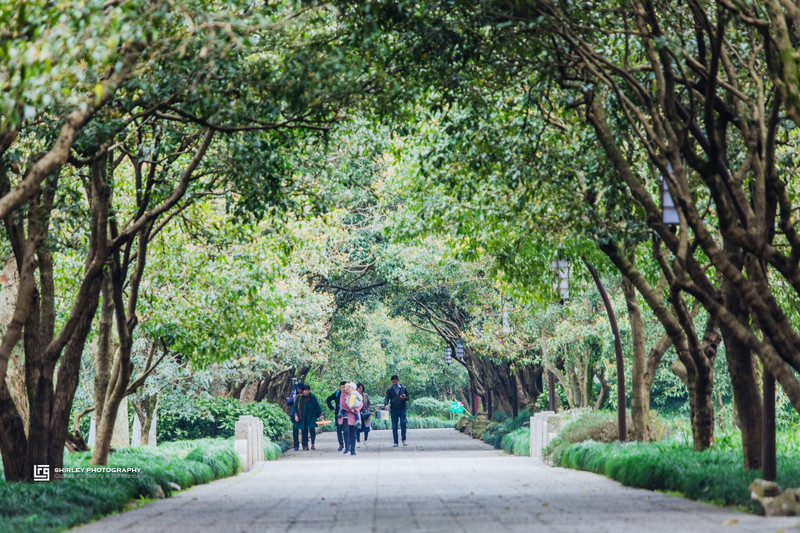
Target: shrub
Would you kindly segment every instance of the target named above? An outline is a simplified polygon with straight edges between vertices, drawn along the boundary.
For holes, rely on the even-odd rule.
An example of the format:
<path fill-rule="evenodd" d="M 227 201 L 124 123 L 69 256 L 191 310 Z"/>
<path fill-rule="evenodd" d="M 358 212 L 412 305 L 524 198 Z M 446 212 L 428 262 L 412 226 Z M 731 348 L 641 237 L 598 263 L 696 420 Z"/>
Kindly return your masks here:
<path fill-rule="evenodd" d="M 456 420 L 443 419 L 438 417 L 407 417 L 407 428 L 412 429 L 452 428 L 455 427 Z M 378 430 L 389 429 L 391 428 L 391 420 L 378 420 L 373 418 L 371 425 L 372 429 Z"/>
<path fill-rule="evenodd" d="M 134 477 L 116 477 L 109 479 L 65 479 L 59 482 L 41 483 L 11 483 L 0 481 L 0 531 L 37 532 L 60 531 L 122 509 L 133 499 L 154 497 L 159 485 L 167 496 L 172 492 L 171 482 L 179 485 L 183 488 L 236 474 L 239 470 L 239 460 L 235 452 L 232 439 L 206 439 L 192 442 L 175 442 L 156 447 L 122 448 L 109 457 L 108 467 L 141 468 L 141 474 Z M 65 455 L 65 467 L 77 468 L 89 466 L 90 452 Z"/>
<path fill-rule="evenodd" d="M 254 402 L 243 404 L 236 399 L 226 398 L 216 398 L 212 400 L 203 399 L 195 400 L 195 409 L 188 409 L 187 413 L 164 411 L 158 413 L 157 436 L 159 442 L 208 438 L 230 438 L 234 433 L 235 423 L 241 415 L 254 415 L 264 422 L 264 435 L 273 441 L 280 441 L 286 432 L 291 429 L 291 423 L 288 417 L 278 405 L 265 402 Z"/>
<path fill-rule="evenodd" d="M 499 416 L 495 416 L 493 421 L 482 434 L 481 439 L 485 442 L 499 449 L 504 448 L 503 443 L 503 438 L 507 435 L 515 431 L 529 423 L 530 412 L 526 409 L 519 412 L 516 417 L 511 417 L 502 413 L 498 413 Z M 529 440 L 527 445 L 529 449 Z"/>
<path fill-rule="evenodd" d="M 586 441 L 591 441 L 607 443 L 616 441 L 618 437 L 618 425 L 616 413 L 611 411 L 587 411 L 568 423 L 562 428 L 557 437 L 553 439 L 543 451 L 543 457 L 555 464 L 559 464 L 564 451 L 573 444 Z M 627 422 L 627 440 L 633 439 L 633 431 L 629 416 Z"/>
<path fill-rule="evenodd" d="M 449 402 L 444 402 L 432 397 L 421 397 L 411 402 L 410 413 L 422 417 L 438 416 L 441 417 L 446 416 L 449 412 Z"/>
<path fill-rule="evenodd" d="M 748 487 L 751 481 L 761 475 L 761 471 L 746 471 L 742 465 L 741 449 L 714 448 L 701 452 L 693 451 L 690 443 L 603 443 L 589 441 L 570 445 L 560 456 L 559 466 L 590 471 L 607 476 L 629 486 L 654 490 L 677 491 L 692 499 L 735 505 L 741 505 L 756 511 L 756 506 L 751 502 Z M 800 478 L 800 457 L 782 452 L 778 458 L 778 483 L 784 487 L 794 486 Z M 790 441 L 794 436 L 782 436 L 781 441 Z M 778 449 L 784 449 L 785 444 L 781 444 Z"/>
<path fill-rule="evenodd" d="M 530 427 L 521 427 L 513 431 L 504 435 L 501 440 L 501 447 L 508 453 L 521 456 L 530 456 Z"/>

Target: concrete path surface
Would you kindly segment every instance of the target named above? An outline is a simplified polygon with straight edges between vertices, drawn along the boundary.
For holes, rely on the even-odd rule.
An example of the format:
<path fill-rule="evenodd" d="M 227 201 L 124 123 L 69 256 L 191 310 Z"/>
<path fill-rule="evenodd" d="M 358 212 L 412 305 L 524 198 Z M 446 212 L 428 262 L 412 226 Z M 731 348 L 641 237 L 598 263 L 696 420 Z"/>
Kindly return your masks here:
<path fill-rule="evenodd" d="M 390 431 L 372 431 L 369 448 L 358 448 L 356 457 L 338 454 L 335 434 L 319 435 L 316 451 L 286 453 L 280 460 L 256 465 L 253 471 L 186 490 L 170 498 L 78 528 L 79 533 L 108 532 L 374 532 L 400 533 L 419 532 L 504 532 L 509 531 L 558 533 L 595 532 L 631 533 L 636 532 L 800 532 L 800 518 L 765 519 L 650 491 L 628 488 L 606 478 L 588 473 L 550 467 L 529 458 L 510 456 L 450 429 L 409 431 L 409 447 L 392 448 Z"/>

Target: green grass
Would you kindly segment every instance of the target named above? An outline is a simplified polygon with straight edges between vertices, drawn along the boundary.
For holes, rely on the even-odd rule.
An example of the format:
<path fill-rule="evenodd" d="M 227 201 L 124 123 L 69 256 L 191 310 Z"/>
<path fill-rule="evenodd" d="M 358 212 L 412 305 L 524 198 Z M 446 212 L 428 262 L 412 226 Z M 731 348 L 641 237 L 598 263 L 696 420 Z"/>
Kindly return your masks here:
<path fill-rule="evenodd" d="M 618 424 L 616 412 L 601 410 L 583 413 L 564 425 L 560 430 L 557 437 L 553 439 L 543 451 L 543 458 L 555 464 L 560 463 L 562 453 L 573 444 L 590 440 L 605 443 L 616 441 L 618 437 Z M 633 426 L 629 415 L 627 415 L 627 440 L 633 440 Z M 652 423 L 655 432 L 662 435 L 664 431 L 660 423 Z"/>
<path fill-rule="evenodd" d="M 501 440 L 501 447 L 508 453 L 521 456 L 530 456 L 530 427 L 521 427 L 513 431 L 504 435 Z"/>
<path fill-rule="evenodd" d="M 451 428 L 455 427 L 456 421 L 437 417 L 407 417 L 407 429 L 426 429 Z M 384 420 L 378 419 L 373 416 L 371 422 L 371 429 L 376 430 L 382 430 L 391 429 L 391 420 Z M 318 432 L 334 431 L 335 430 L 333 421 L 329 421 L 327 425 L 318 428 Z"/>
<path fill-rule="evenodd" d="M 692 499 L 727 505 L 738 505 L 757 512 L 757 507 L 750 499 L 748 486 L 752 480 L 761 477 L 761 471 L 748 471 L 744 469 L 740 445 L 737 449 L 729 439 L 722 439 L 721 444 L 703 452 L 693 452 L 690 443 L 676 441 L 657 443 L 602 443 L 591 441 L 573 444 L 562 453 L 558 465 L 570 468 L 589 471 L 604 475 L 629 486 L 647 489 L 678 492 Z M 795 487 L 800 476 L 800 456 L 796 452 L 799 440 L 796 434 L 782 434 L 778 451 L 778 483 L 784 487 Z"/>
<path fill-rule="evenodd" d="M 456 425 L 456 420 L 445 419 L 437 417 L 407 417 L 407 428 L 412 429 L 452 428 Z M 391 429 L 391 420 L 381 420 L 372 418 L 371 425 L 371 429 L 378 430 Z"/>
<path fill-rule="evenodd" d="M 177 483 L 183 489 L 217 479 L 234 475 L 239 472 L 239 460 L 234 451 L 233 439 L 198 439 L 200 440 L 168 442 L 157 447 L 139 447 L 123 448 L 110 455 L 108 467 L 142 468 L 141 475 L 129 478 L 117 477 L 110 479 L 67 479 L 56 482 L 24 483 L 8 483 L 0 480 L 0 531 L 13 531 L 23 533 L 58 531 L 78 525 L 124 509 L 137 501 L 154 497 L 159 485 L 167 496 L 172 492 L 169 482 Z M 89 452 L 65 455 L 64 467 L 89 467 Z M 265 438 L 264 454 L 267 461 L 281 456 L 281 447 Z"/>
<path fill-rule="evenodd" d="M 530 455 L 530 428 L 522 425 L 528 423 L 530 419 L 530 414 L 527 409 L 520 412 L 517 417 L 513 417 L 497 412 L 493 420 L 482 434 L 481 439 L 494 447 L 515 455 Z"/>

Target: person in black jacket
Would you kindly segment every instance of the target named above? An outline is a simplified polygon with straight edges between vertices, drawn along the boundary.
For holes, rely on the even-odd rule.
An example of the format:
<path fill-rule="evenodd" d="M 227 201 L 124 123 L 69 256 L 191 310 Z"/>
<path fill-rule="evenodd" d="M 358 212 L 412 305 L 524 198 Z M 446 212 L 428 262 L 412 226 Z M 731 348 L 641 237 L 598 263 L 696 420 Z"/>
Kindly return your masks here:
<path fill-rule="evenodd" d="M 291 407 L 289 417 L 293 425 L 292 435 L 293 441 L 293 448 L 295 451 L 299 450 L 299 446 L 300 442 L 299 437 L 300 431 L 294 426 L 295 418 L 294 420 L 295 410 L 295 401 L 298 396 L 302 395 L 302 388 L 304 384 L 298 381 L 293 387 L 291 394 L 287 399 L 287 405 Z"/>
<path fill-rule="evenodd" d="M 406 402 L 409 398 L 407 388 L 399 384 L 399 379 L 396 374 L 390 377 L 392 385 L 386 392 L 384 404 L 384 410 L 389 406 L 392 423 L 393 447 L 398 447 L 398 420 L 400 427 L 403 446 L 407 446 L 406 436 L 407 432 Z"/>
<path fill-rule="evenodd" d="M 344 390 L 345 380 L 340 382 L 339 390 L 328 396 L 325 401 L 328 408 L 334 412 L 334 417 L 333 417 L 336 429 L 337 437 L 339 444 L 338 451 L 342 451 L 344 447 L 343 432 L 343 427 L 337 423 L 337 414 L 340 408 L 339 403 L 339 399 Z"/>

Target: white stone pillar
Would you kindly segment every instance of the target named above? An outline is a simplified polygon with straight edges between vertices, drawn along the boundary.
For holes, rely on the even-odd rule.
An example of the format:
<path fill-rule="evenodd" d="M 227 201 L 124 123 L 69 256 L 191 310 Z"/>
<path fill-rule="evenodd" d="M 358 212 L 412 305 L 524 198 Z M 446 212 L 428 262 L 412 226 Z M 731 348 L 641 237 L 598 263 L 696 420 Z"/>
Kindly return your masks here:
<path fill-rule="evenodd" d="M 252 466 L 256 461 L 256 437 L 255 417 L 251 415 L 244 415 L 239 418 L 249 425 L 248 448 L 248 456 L 249 466 Z"/>
<path fill-rule="evenodd" d="M 257 445 L 256 462 L 260 462 L 264 460 L 264 441 L 263 437 L 264 425 L 262 420 L 258 418 L 255 419 L 256 433 L 256 441 Z"/>
<path fill-rule="evenodd" d="M 529 425 L 530 431 L 530 443 L 529 447 L 530 451 L 530 457 L 532 458 L 536 457 L 535 446 L 535 415 L 530 417 Z"/>
<path fill-rule="evenodd" d="M 249 471 L 250 466 L 249 462 L 250 456 L 248 452 L 250 437 L 250 426 L 248 421 L 243 420 L 243 417 L 240 416 L 239 420 L 235 424 L 235 451 L 239 458 L 241 464 L 241 468 L 243 472 Z"/>
<path fill-rule="evenodd" d="M 555 414 L 553 411 L 542 411 L 544 412 L 535 413 L 534 416 L 531 431 L 532 446 L 531 453 L 533 457 L 541 458 L 543 449 L 546 445 L 547 431 L 547 425 L 546 423 L 548 416 Z"/>

